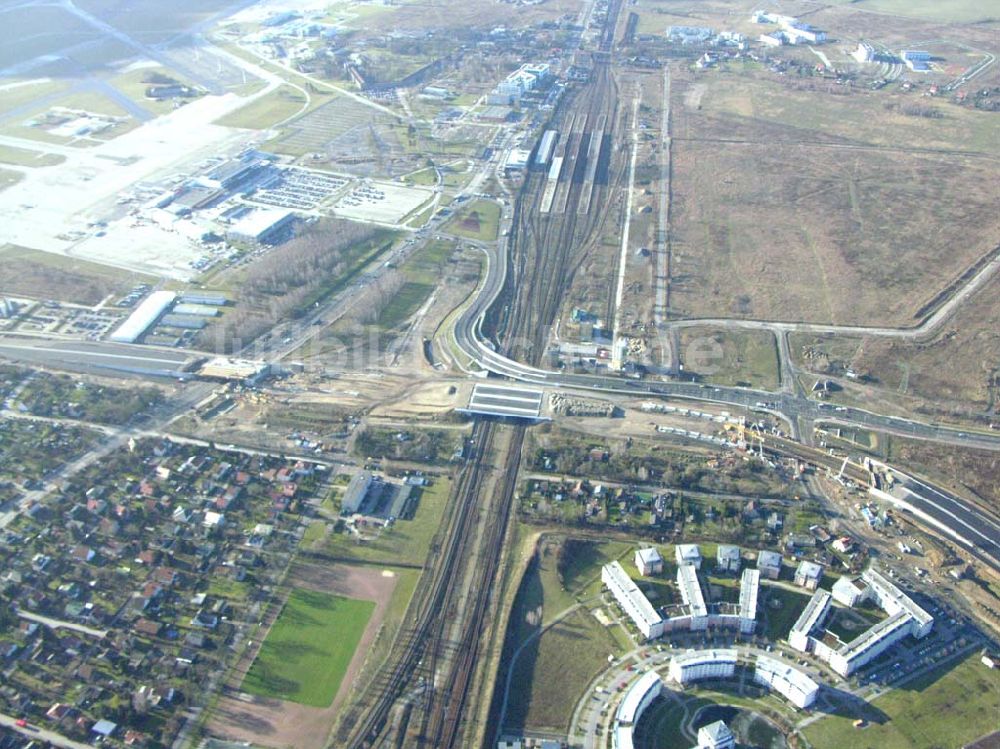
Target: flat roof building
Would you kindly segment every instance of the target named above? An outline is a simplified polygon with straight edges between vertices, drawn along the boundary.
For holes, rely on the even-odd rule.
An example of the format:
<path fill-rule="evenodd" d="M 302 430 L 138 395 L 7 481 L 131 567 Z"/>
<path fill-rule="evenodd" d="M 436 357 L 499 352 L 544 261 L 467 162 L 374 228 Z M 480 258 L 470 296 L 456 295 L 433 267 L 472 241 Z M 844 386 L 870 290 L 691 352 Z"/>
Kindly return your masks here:
<path fill-rule="evenodd" d="M 759 590 L 759 581 L 760 575 L 759 570 L 749 568 L 744 570 L 741 578 L 739 604 L 740 631 L 745 634 L 754 632 Z"/>
<path fill-rule="evenodd" d="M 344 493 L 341 503 L 341 515 L 351 515 L 357 513 L 362 505 L 371 487 L 374 480 L 373 474 L 368 471 L 360 471 L 353 476 Z"/>
<path fill-rule="evenodd" d="M 739 547 L 731 545 L 719 545 L 717 548 L 717 570 L 735 574 L 739 571 L 741 562 L 741 553 Z"/>
<path fill-rule="evenodd" d="M 802 561 L 797 567 L 794 578 L 795 584 L 810 590 L 816 590 L 823 576 L 824 568 L 820 565 L 816 563 L 808 561 Z"/>
<path fill-rule="evenodd" d="M 879 622 L 831 654 L 829 661 L 830 667 L 841 676 L 848 676 L 859 668 L 876 658 L 891 646 L 913 633 L 914 619 L 901 610 L 889 617 Z"/>
<path fill-rule="evenodd" d="M 616 721 L 620 724 L 633 725 L 639 721 L 645 709 L 662 691 L 663 683 L 659 675 L 654 671 L 648 671 L 631 684 L 624 695 L 616 713 Z"/>
<path fill-rule="evenodd" d="M 616 600 L 646 639 L 655 639 L 663 634 L 663 619 L 632 579 L 628 575 L 617 560 L 602 567 L 601 578 L 603 583 L 612 593 Z"/>
<path fill-rule="evenodd" d="M 754 681 L 779 693 L 797 707 L 802 708 L 807 708 L 813 704 L 819 691 L 819 685 L 804 673 L 780 660 L 761 655 L 757 657 L 754 673 Z"/>
<path fill-rule="evenodd" d="M 832 593 L 834 600 L 848 607 L 853 607 L 864 600 L 868 594 L 868 586 L 859 581 L 846 576 L 841 576 L 832 588 Z"/>
<path fill-rule="evenodd" d="M 225 357 L 216 357 L 209 360 L 197 370 L 197 374 L 202 378 L 230 381 L 236 381 L 254 385 L 270 373 L 270 365 L 265 362 L 243 359 L 236 359 Z"/>
<path fill-rule="evenodd" d="M 861 580 L 868 584 L 872 597 L 881 608 L 891 615 L 902 610 L 915 620 L 914 636 L 921 639 L 932 630 L 934 620 L 932 616 L 904 593 L 894 584 L 874 569 L 869 568 L 862 575 Z"/>
<path fill-rule="evenodd" d="M 677 576 L 677 583 L 683 602 L 690 610 L 692 630 L 703 629 L 707 627 L 708 611 L 700 585 L 696 568 L 690 564 L 682 564 L 678 567 Z"/>
<path fill-rule="evenodd" d="M 789 635 L 789 642 L 792 647 L 802 652 L 807 652 L 811 649 L 809 641 L 812 634 L 821 628 L 829 611 L 831 603 L 831 595 L 828 591 L 817 590 L 808 603 L 806 607 L 791 628 Z"/>
<path fill-rule="evenodd" d="M 257 209 L 237 221 L 227 232 L 227 239 L 231 241 L 260 245 L 273 244 L 281 237 L 284 231 L 289 230 L 295 219 L 295 215 L 291 210 L 275 209 Z"/>
<path fill-rule="evenodd" d="M 757 559 L 757 567 L 765 578 L 770 579 L 778 579 L 781 570 L 782 560 L 781 554 L 771 551 L 764 550 L 759 552 Z"/>
<path fill-rule="evenodd" d="M 654 547 L 651 547 L 637 550 L 634 557 L 635 564 L 642 576 L 647 576 L 662 573 L 664 561 L 659 551 Z"/>
<path fill-rule="evenodd" d="M 699 680 L 729 678 L 734 674 L 738 658 L 737 649 L 712 649 L 692 651 L 676 655 L 671 660 L 669 667 L 669 675 L 672 680 L 682 685 Z"/>
<path fill-rule="evenodd" d="M 535 156 L 534 162 L 534 166 L 539 169 L 544 169 L 549 163 L 552 157 L 558 134 L 557 130 L 546 130 L 542 137 Z"/>
<path fill-rule="evenodd" d="M 122 343 L 135 343 L 148 329 L 154 325 L 173 303 L 176 298 L 176 293 L 169 291 L 155 291 L 148 296 L 108 338 L 112 341 Z"/>
<path fill-rule="evenodd" d="M 700 569 L 702 561 L 702 557 L 698 546 L 694 544 L 680 544 L 675 547 L 676 564 L 681 565 L 688 564 L 693 565 L 696 569 Z"/>

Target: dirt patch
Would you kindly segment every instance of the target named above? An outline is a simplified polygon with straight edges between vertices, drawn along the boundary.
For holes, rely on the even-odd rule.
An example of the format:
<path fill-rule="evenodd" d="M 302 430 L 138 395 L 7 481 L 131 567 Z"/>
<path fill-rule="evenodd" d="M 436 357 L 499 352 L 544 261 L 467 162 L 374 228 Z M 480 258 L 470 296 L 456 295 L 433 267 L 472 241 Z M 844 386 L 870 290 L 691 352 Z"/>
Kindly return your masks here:
<path fill-rule="evenodd" d="M 256 745 L 271 747 L 294 747 L 298 749 L 322 749 L 327 745 L 329 735 L 369 651 L 383 620 L 398 578 L 388 571 L 337 564 L 322 566 L 298 562 L 290 572 L 286 586 L 337 594 L 353 598 L 375 601 L 376 606 L 349 666 L 337 695 L 328 708 L 318 708 L 275 699 L 258 697 L 236 692 L 222 697 L 208 725 L 209 734 L 224 739 L 251 742 Z"/>
<path fill-rule="evenodd" d="M 480 221 L 478 211 L 474 211 L 461 221 L 460 225 L 460 229 L 474 233 L 478 233 L 480 230 Z"/>

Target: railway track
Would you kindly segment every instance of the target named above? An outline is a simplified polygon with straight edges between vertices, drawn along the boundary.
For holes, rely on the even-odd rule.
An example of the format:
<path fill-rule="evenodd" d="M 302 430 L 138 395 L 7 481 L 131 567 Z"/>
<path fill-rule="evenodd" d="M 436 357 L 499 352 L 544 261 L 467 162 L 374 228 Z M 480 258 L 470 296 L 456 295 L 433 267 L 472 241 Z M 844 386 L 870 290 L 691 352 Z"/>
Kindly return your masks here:
<path fill-rule="evenodd" d="M 477 451 L 459 474 L 452 515 L 443 535 L 443 545 L 430 561 L 429 566 L 413 599 L 418 605 L 418 609 L 407 617 L 407 632 L 397 644 L 396 651 L 375 677 L 377 693 L 366 713 L 349 726 L 345 744 L 350 747 L 365 748 L 379 746 L 394 704 L 405 696 L 405 689 L 415 681 L 425 656 L 434 652 L 432 637 L 440 635 L 439 614 L 447 604 L 452 583 L 475 522 L 477 506 L 475 498 L 480 495 L 489 467 L 488 448 L 499 425 L 484 420 L 475 425 L 472 438 Z"/>
<path fill-rule="evenodd" d="M 358 749 L 394 746 L 454 749 L 474 745 L 468 720 L 484 633 L 489 627 L 493 585 L 498 575 L 519 466 L 525 426 L 508 427 L 486 420 L 476 423 L 472 437 L 476 452 L 459 474 L 448 523 L 422 577 L 405 621 L 406 629 L 374 680 L 373 696 L 366 708 L 345 721 L 344 745 Z M 513 272 L 487 323 L 502 346 L 528 362 L 538 362 L 564 291 L 583 254 L 577 251 L 591 243 L 595 230 L 607 220 L 608 211 L 593 209 L 580 215 L 580 170 L 587 162 L 581 137 L 575 171 L 570 177 L 564 214 L 542 214 L 547 175 L 529 172 L 516 203 L 509 243 Z M 565 106 L 557 119 L 565 128 L 584 111 L 588 122 L 615 122 L 616 106 L 613 81 L 607 63 L 596 63 L 594 80 L 573 96 L 576 107 Z M 620 174 L 592 187 L 593 206 L 600 206 L 620 180 Z M 600 48 L 611 52 L 620 0 L 616 1 Z M 489 462 L 496 456 L 499 471 Z"/>

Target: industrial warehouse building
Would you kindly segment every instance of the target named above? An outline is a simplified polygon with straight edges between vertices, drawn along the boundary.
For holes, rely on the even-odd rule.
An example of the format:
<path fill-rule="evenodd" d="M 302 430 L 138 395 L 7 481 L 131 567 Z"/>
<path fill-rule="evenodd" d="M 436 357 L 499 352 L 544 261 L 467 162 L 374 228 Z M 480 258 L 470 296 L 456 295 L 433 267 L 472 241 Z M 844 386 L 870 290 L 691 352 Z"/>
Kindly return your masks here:
<path fill-rule="evenodd" d="M 657 673 L 649 671 L 636 680 L 627 690 L 616 713 L 613 735 L 613 748 L 618 749 L 633 749 L 634 741 L 633 733 L 636 725 L 644 712 L 653 701 L 661 695 L 663 687 L 662 681 Z"/>
<path fill-rule="evenodd" d="M 663 619 L 653 606 L 628 575 L 619 562 L 615 561 L 602 567 L 601 578 L 603 583 L 612 593 L 616 600 L 646 639 L 655 639 L 663 634 Z"/>
<path fill-rule="evenodd" d="M 704 650 L 691 651 L 672 657 L 669 667 L 669 675 L 672 680 L 682 685 L 697 681 L 708 679 L 722 679 L 731 677 L 734 673 L 738 658 L 737 649 Z"/>
<path fill-rule="evenodd" d="M 779 693 L 797 707 L 802 708 L 807 708 L 813 704 L 819 691 L 819 685 L 805 674 L 780 660 L 761 655 L 757 657 L 754 674 L 754 681 Z"/>
<path fill-rule="evenodd" d="M 121 343 L 135 343 L 153 326 L 175 301 L 176 293 L 169 291 L 155 291 L 148 296 L 109 337 L 111 341 Z"/>

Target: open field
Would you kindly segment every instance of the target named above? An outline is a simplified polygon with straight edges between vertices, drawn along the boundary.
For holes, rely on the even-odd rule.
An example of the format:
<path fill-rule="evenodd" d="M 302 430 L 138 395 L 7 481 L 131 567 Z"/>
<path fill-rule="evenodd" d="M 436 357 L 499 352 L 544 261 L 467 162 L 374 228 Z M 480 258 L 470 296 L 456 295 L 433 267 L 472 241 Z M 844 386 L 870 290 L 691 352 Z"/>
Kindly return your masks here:
<path fill-rule="evenodd" d="M 45 78 L 17 80 L 4 79 L 0 79 L 0 117 L 6 118 L 15 110 L 23 107 L 28 108 L 34 102 L 45 98 L 52 97 L 67 89 L 67 84 L 63 81 L 54 80 Z M 0 14 L 0 19 L 4 18 Z"/>
<path fill-rule="evenodd" d="M 710 384 L 776 389 L 779 384 L 779 375 L 776 343 L 773 335 L 766 331 L 734 331 L 730 332 L 700 328 L 685 328 L 680 336 L 682 361 L 686 372 L 699 375 L 701 380 Z"/>
<path fill-rule="evenodd" d="M 453 219 L 444 228 L 449 232 L 459 236 L 482 241 L 495 241 L 497 237 L 501 208 L 499 204 L 488 200 L 477 200 L 470 203 L 461 210 L 457 212 Z"/>
<path fill-rule="evenodd" d="M 38 56 L 51 54 L 69 45 L 96 39 L 102 35 L 83 20 L 63 8 L 54 6 L 32 5 L 34 6 L 0 9 L 0 18 L 4 31 L 4 42 L 0 51 L 0 68 L 17 65 Z"/>
<path fill-rule="evenodd" d="M 850 5 L 853 10 L 860 10 L 948 23 L 979 23 L 997 19 L 996 7 L 978 0 L 949 0 L 945 3 L 938 0 L 832 0 L 832 4 Z"/>
<path fill-rule="evenodd" d="M 18 182 L 22 179 L 23 175 L 17 171 L 0 168 L 0 191 Z"/>
<path fill-rule="evenodd" d="M 281 749 L 291 746 L 301 749 L 323 749 L 333 725 L 341 714 L 351 688 L 363 683 L 363 674 L 384 655 L 383 637 L 395 634 L 416 580 L 417 571 L 358 567 L 326 562 L 314 564 L 307 560 L 294 563 L 286 583 L 298 593 L 315 593 L 322 598 L 371 605 L 375 607 L 346 667 L 340 687 L 332 701 L 320 707 L 271 697 L 245 695 L 221 697 L 206 726 L 210 735 Z"/>
<path fill-rule="evenodd" d="M 724 316 L 843 323 L 914 325 L 917 310 L 997 243 L 1000 219 L 993 207 L 1000 199 L 1000 188 L 992 178 L 998 146 L 989 114 L 949 107 L 943 119 L 909 117 L 887 107 L 897 95 L 855 92 L 845 95 L 792 87 L 749 68 L 676 81 L 673 88 L 674 142 L 672 237 L 674 264 L 671 304 L 674 315 L 692 317 Z M 700 87 L 696 106 L 687 94 L 693 84 Z"/>
<path fill-rule="evenodd" d="M 804 729 L 805 736 L 815 749 L 838 749 L 849 746 L 859 749 L 901 749 L 913 747 L 959 747 L 997 729 L 997 717 L 1000 713 L 1000 674 L 989 670 L 979 662 L 979 655 L 975 653 L 958 665 L 937 670 L 875 700 L 872 704 L 887 717 L 887 721 L 881 725 L 873 723 L 861 729 L 853 727 L 853 716 L 833 715 L 823 718 Z"/>
<path fill-rule="evenodd" d="M 425 487 L 421 492 L 415 516 L 412 520 L 397 520 L 393 527 L 382 532 L 377 539 L 370 541 L 357 541 L 345 534 L 339 534 L 329 538 L 323 548 L 326 553 L 340 557 L 368 562 L 380 562 L 390 566 L 394 564 L 423 564 L 429 552 L 432 540 L 440 527 L 451 486 L 451 478 L 438 477 L 430 487 Z"/>
<path fill-rule="evenodd" d="M 124 292 L 136 284 L 154 280 L 150 276 L 126 271 L 74 258 L 42 252 L 8 244 L 0 246 L 0 264 L 5 268 L 0 283 L 0 292 L 44 300 L 48 299 L 86 304 L 96 304 L 109 295 Z"/>
<path fill-rule="evenodd" d="M 793 335 L 790 340 L 791 352 L 806 372 L 837 377 L 846 390 L 833 396 L 837 401 L 862 400 L 871 403 L 876 398 L 884 398 L 918 411 L 958 421 L 976 420 L 983 428 L 990 422 L 998 421 L 995 411 L 1000 396 L 997 362 L 1000 355 L 1000 342 L 995 333 L 995 321 L 999 310 L 996 296 L 1000 290 L 1000 279 L 993 279 L 959 307 L 955 314 L 942 325 L 934 336 L 924 341 L 907 341 L 873 337 Z M 846 369 L 852 369 L 866 379 L 860 382 L 843 378 Z"/>
<path fill-rule="evenodd" d="M 65 157 L 57 154 L 46 153 L 4 145 L 0 145 L 0 162 L 16 166 L 35 167 L 52 166 L 57 165 L 65 161 Z"/>
<path fill-rule="evenodd" d="M 266 697 L 276 697 L 324 708 L 332 702 L 362 633 L 375 606 L 373 602 L 356 600 L 309 591 L 295 590 L 290 596 L 242 685 L 242 690 Z"/>
<path fill-rule="evenodd" d="M 404 283 L 400 290 L 382 311 L 377 322 L 383 328 L 391 328 L 405 321 L 418 310 L 445 276 L 445 265 L 455 250 L 456 244 L 450 241 L 436 240 L 429 243 L 407 260 L 401 269 L 404 279 Z"/>
<path fill-rule="evenodd" d="M 590 680 L 606 667 L 608 654 L 622 654 L 618 644 L 609 631 L 587 612 L 578 610 L 548 629 L 522 652 L 515 668 L 511 698 L 505 727 L 510 731 L 522 726 L 535 730 L 548 729 L 559 731 L 567 729 L 574 707 Z"/>
<path fill-rule="evenodd" d="M 628 646 L 628 638 L 618 625 L 603 627 L 588 611 L 600 605 L 600 569 L 603 564 L 628 554 L 633 547 L 626 543 L 570 540 L 558 535 L 545 535 L 538 541 L 537 556 L 526 572 L 517 593 L 506 637 L 504 662 L 509 668 L 510 658 L 517 647 L 524 646 L 514 664 L 509 707 L 505 728 L 515 730 L 520 727 L 566 729 L 574 706 L 591 678 L 604 667 L 608 653 L 621 654 Z M 506 678 L 506 670 L 502 670 L 500 685 Z M 557 622 L 556 618 L 562 614 L 566 617 Z"/>
<path fill-rule="evenodd" d="M 287 85 L 283 85 L 273 91 L 234 111 L 217 120 L 215 124 L 231 127 L 261 130 L 267 129 L 299 113 L 307 106 L 308 100 L 299 90 Z"/>
<path fill-rule="evenodd" d="M 383 34 L 399 28 L 441 30 L 478 28 L 487 29 L 510 22 L 510 7 L 503 3 L 497 3 L 490 0 L 475 0 L 457 4 L 431 5 L 413 0 L 407 0 L 390 6 L 351 2 L 337 2 L 327 7 L 326 21 L 342 23 L 349 28 L 359 28 L 374 34 Z M 567 13 L 577 14 L 581 6 L 574 0 L 551 0 L 548 2 L 517 7 L 518 25 L 527 26 L 540 21 L 552 21 Z"/>

